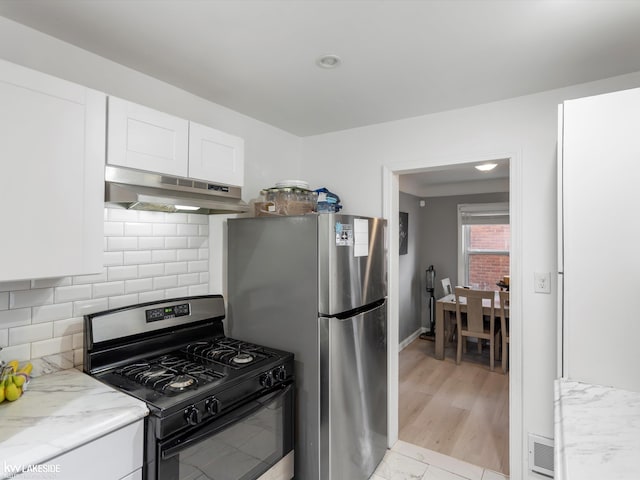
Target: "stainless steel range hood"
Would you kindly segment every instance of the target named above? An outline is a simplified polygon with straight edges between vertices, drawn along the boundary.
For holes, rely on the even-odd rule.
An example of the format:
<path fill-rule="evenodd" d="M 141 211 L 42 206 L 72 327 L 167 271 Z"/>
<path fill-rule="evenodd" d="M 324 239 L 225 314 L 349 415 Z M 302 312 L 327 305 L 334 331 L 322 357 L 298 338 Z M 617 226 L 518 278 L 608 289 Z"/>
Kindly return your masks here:
<path fill-rule="evenodd" d="M 129 209 L 153 211 L 190 213 L 201 214 L 242 213 L 248 211 L 248 205 L 241 200 L 241 188 L 232 186 L 208 183 L 202 181 L 153 173 L 122 167 L 107 165 L 105 171 L 105 203 Z"/>

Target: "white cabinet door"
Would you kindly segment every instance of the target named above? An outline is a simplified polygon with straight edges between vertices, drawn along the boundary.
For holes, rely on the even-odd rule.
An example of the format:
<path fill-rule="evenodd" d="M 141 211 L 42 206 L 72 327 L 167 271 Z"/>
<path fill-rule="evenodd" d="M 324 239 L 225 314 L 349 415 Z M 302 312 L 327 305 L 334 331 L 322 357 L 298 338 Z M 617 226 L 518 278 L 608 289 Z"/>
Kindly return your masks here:
<path fill-rule="evenodd" d="M 45 462 L 46 468 L 55 471 L 47 478 L 56 478 L 68 480 L 124 480 L 140 478 L 140 472 L 143 462 L 144 425 L 143 419 L 131 424 Z M 34 476 L 27 473 L 23 478 L 34 478 Z M 22 475 L 16 478 L 21 479 Z"/>
<path fill-rule="evenodd" d="M 238 186 L 243 186 L 244 180 L 244 139 L 190 121 L 189 148 L 189 177 L 212 182 Z"/>
<path fill-rule="evenodd" d="M 108 132 L 108 163 L 137 169 L 185 177 L 188 177 L 188 137 L 189 121 L 114 97 L 109 97 Z"/>
<path fill-rule="evenodd" d="M 0 179 L 0 201 L 2 205 L 2 234 L 0 238 L 0 281 L 96 273 L 102 270 L 103 243 L 104 175 L 106 103 L 105 95 L 75 84 L 4 61 L 0 61 L 0 158 L 2 168 Z"/>
<path fill-rule="evenodd" d="M 638 351 L 640 299 L 636 279 L 640 270 L 640 224 L 638 217 L 640 174 L 640 88 L 564 102 L 562 172 L 564 284 L 563 308 L 564 312 L 563 324 L 564 376 L 570 379 L 636 391 L 640 391 L 640 377 L 637 372 L 640 355 Z"/>

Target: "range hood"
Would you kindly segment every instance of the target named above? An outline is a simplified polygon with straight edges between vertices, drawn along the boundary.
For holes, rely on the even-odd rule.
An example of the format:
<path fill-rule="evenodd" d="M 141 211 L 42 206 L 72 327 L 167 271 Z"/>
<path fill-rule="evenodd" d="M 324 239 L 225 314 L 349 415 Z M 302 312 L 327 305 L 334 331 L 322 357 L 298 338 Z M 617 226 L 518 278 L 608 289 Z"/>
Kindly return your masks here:
<path fill-rule="evenodd" d="M 117 166 L 107 165 L 105 169 L 105 203 L 120 206 L 124 208 L 138 210 L 202 214 L 241 213 L 249 210 L 248 205 L 241 200 L 241 188 L 232 186 L 209 183 L 202 181 L 153 173 Z"/>

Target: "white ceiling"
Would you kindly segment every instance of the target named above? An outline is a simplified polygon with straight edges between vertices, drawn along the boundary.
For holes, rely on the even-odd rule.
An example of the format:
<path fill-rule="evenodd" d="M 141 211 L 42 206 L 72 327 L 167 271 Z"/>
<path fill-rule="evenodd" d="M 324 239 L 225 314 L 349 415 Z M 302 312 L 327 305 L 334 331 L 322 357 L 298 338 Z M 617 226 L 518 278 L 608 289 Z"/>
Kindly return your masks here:
<path fill-rule="evenodd" d="M 636 71 L 640 71 L 640 1 L 599 0 L 529 0 L 353 1 L 184 0 L 0 0 L 0 14 L 245 114 L 301 136 L 306 136 L 489 102 Z M 338 54 L 344 62 L 337 70 L 323 70 L 314 65 L 317 56 L 328 53 Z"/>
<path fill-rule="evenodd" d="M 299 136 L 307 136 L 480 104 L 623 74 L 640 71 L 640 0 L 374 0 L 0 0 L 0 15 L 36 29 Z M 508 190 L 508 167 L 505 163 L 491 173 L 481 174 L 469 167 L 400 176 L 400 190 L 420 197 Z M 335 70 L 320 69 L 314 62 L 323 53 L 341 56 L 343 64 Z"/>

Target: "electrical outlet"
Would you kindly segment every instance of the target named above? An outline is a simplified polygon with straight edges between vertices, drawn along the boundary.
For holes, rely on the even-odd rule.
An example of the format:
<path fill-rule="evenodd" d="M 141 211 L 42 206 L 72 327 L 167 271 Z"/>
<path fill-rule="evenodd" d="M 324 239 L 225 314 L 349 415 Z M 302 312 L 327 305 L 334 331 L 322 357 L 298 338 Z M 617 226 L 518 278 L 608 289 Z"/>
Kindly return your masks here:
<path fill-rule="evenodd" d="M 551 292 L 550 279 L 550 272 L 534 272 L 534 291 L 537 293 L 547 293 L 547 294 Z"/>

